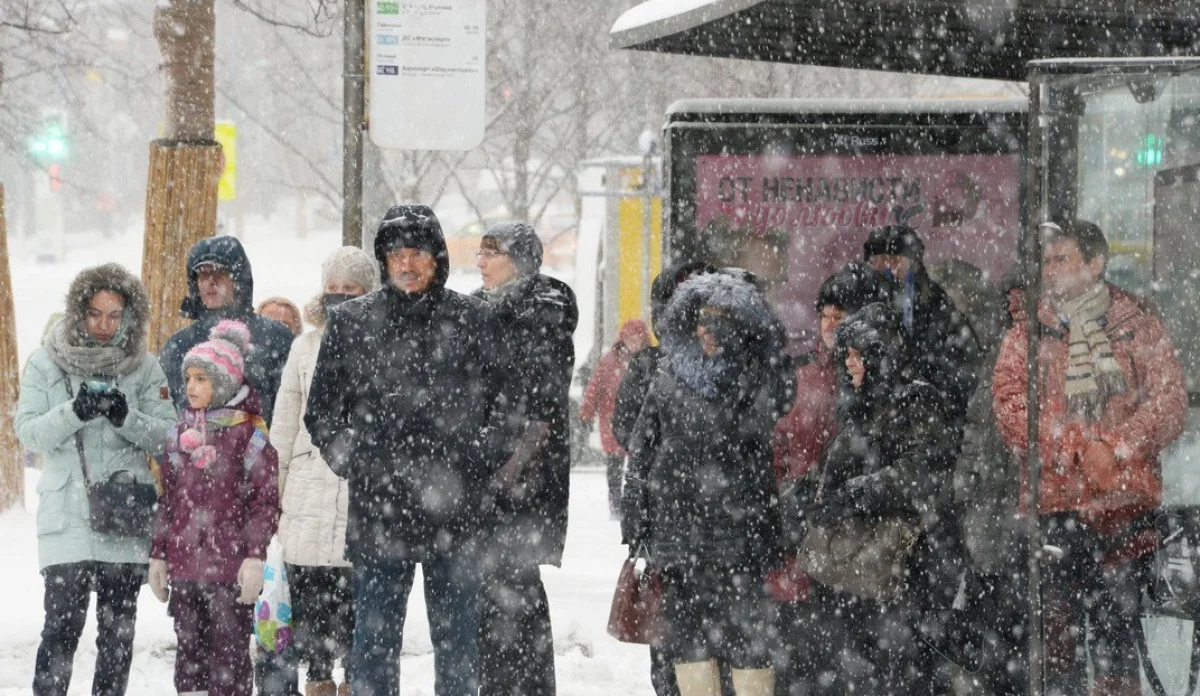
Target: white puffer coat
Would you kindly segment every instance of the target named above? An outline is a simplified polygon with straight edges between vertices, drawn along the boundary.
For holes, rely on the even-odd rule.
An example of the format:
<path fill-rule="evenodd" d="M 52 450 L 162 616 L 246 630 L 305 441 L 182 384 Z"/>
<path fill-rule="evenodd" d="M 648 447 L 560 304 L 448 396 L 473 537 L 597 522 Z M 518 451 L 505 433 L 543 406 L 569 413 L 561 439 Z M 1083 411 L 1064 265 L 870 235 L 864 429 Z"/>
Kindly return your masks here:
<path fill-rule="evenodd" d="M 270 434 L 271 443 L 279 453 L 279 481 L 282 512 L 278 534 L 282 544 L 285 563 L 306 566 L 350 566 L 344 558 L 347 519 L 348 483 L 331 472 L 303 423 L 312 376 L 324 330 L 323 313 L 310 305 L 308 319 L 320 327 L 301 336 L 294 341 L 283 373 Z"/>

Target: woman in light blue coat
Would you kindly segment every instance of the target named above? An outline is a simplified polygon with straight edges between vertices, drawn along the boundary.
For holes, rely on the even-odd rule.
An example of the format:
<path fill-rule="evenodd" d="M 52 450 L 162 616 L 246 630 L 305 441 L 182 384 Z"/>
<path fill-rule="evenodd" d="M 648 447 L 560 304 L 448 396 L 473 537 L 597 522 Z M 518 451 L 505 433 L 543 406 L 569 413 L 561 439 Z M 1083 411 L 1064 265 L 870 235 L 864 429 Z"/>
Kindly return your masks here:
<path fill-rule="evenodd" d="M 84 624 L 92 591 L 97 594 L 97 659 L 91 694 L 95 696 L 118 696 L 125 693 L 131 660 L 137 597 L 146 574 L 150 536 L 113 536 L 92 530 L 86 482 L 101 483 L 117 475 L 150 485 L 155 481 L 146 457 L 159 451 L 176 417 L 159 361 L 145 349 L 150 304 L 141 280 L 116 263 L 83 270 L 70 285 L 64 317 L 52 327 L 25 367 L 15 423 L 19 440 L 26 450 L 42 455 L 43 469 L 38 486 L 37 524 L 39 563 L 45 584 L 45 620 L 36 661 L 33 688 L 35 696 L 66 695 L 70 681 L 73 658 Z"/>

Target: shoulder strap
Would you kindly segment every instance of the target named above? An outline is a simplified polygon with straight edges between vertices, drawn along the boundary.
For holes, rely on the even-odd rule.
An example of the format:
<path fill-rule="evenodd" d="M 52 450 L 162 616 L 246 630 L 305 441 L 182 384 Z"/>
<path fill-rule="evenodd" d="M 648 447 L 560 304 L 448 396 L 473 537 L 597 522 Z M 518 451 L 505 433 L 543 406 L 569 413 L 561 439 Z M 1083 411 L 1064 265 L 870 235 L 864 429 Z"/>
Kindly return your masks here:
<path fill-rule="evenodd" d="M 81 430 L 76 430 L 74 436 L 76 447 L 80 461 L 83 475 L 86 487 L 90 488 L 91 484 L 85 455 L 83 439 Z M 69 377 L 64 370 L 63 373 L 64 378 L 63 382 L 68 396 L 68 402 L 74 398 Z"/>

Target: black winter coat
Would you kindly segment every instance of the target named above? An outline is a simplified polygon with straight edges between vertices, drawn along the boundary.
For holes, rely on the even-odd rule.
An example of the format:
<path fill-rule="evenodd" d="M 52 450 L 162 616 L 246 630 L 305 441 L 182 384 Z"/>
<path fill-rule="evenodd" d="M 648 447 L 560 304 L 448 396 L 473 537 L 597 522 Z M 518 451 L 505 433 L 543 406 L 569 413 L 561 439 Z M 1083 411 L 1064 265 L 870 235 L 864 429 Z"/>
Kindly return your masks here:
<path fill-rule="evenodd" d="M 782 330 L 757 291 L 743 281 L 714 274 L 691 279 L 680 286 L 667 312 L 671 327 L 665 332 L 663 352 L 633 433 L 629 469 L 622 497 L 622 525 L 626 543 L 647 543 L 652 562 L 662 566 L 708 564 L 765 572 L 782 561 L 781 530 L 776 479 L 772 463 L 772 434 L 778 418 L 786 411 L 793 384 L 781 358 Z M 695 311 L 700 306 L 718 306 L 735 316 L 740 324 L 758 335 L 741 349 L 723 356 L 738 366 L 730 380 L 720 383 L 718 394 L 706 396 L 689 381 L 683 355 L 695 339 Z"/>
<path fill-rule="evenodd" d="M 962 560 L 953 508 L 952 474 L 959 445 L 958 430 L 946 427 L 951 417 L 947 400 L 937 388 L 922 380 L 914 380 L 903 367 L 907 350 L 898 332 L 870 321 L 874 317 L 868 312 L 851 317 L 838 331 L 839 383 L 838 434 L 826 450 L 822 467 L 818 509 L 812 513 L 821 526 L 833 526 L 841 519 L 855 517 L 876 520 L 899 517 L 915 522 L 921 530 L 909 567 L 908 589 L 919 603 L 948 607 L 953 597 Z M 868 376 L 862 390 L 854 391 L 844 364 L 846 345 L 861 349 Z"/>
<path fill-rule="evenodd" d="M 569 390 L 574 366 L 573 333 L 578 322 L 578 310 L 573 290 L 561 281 L 540 274 L 517 282 L 517 286 L 499 295 L 476 290 L 475 296 L 489 301 L 499 325 L 499 344 L 507 348 L 499 373 L 503 382 L 505 426 L 501 460 L 508 458 L 527 421 L 547 423 L 551 429 L 546 448 L 516 488 L 497 492 L 495 529 L 492 550 L 505 554 L 504 562 L 526 566 L 543 564 L 560 565 L 567 531 L 571 458 Z"/>
<path fill-rule="evenodd" d="M 656 372 L 661 351 L 659 347 L 652 346 L 640 350 L 632 356 L 619 386 L 611 420 L 614 434 L 618 442 L 626 452 L 630 451 L 635 424 L 640 413 L 648 391 Z"/>
<path fill-rule="evenodd" d="M 496 369 L 497 333 L 491 312 L 483 302 L 445 289 L 441 275 L 434 289 L 416 299 L 390 286 L 344 304 L 331 312 L 312 380 L 304 423 L 331 469 L 350 483 L 346 559 L 354 563 L 425 560 L 431 552 L 443 553 L 477 534 L 488 522 L 480 512 L 488 484 L 500 461 L 493 444 L 500 425 L 495 414 L 500 385 Z"/>
<path fill-rule="evenodd" d="M 245 357 L 245 379 L 260 394 L 263 420 L 271 424 L 274 402 L 294 336 L 284 324 L 255 314 L 253 304 L 253 276 L 249 260 L 239 241 L 235 237 L 221 236 L 202 239 L 193 246 L 187 260 L 189 290 L 181 308 L 182 316 L 195 320 L 192 324 L 178 331 L 170 337 L 160 352 L 159 360 L 168 380 L 169 390 L 177 411 L 182 413 L 187 406 L 182 363 L 187 352 L 197 345 L 208 340 L 211 329 L 221 320 L 233 319 L 244 323 L 250 330 L 252 349 Z M 212 261 L 228 268 L 235 283 L 235 298 L 232 306 L 221 310 L 207 310 L 200 298 L 196 274 L 190 270 L 203 261 Z"/>
<path fill-rule="evenodd" d="M 968 402 L 973 394 L 977 383 L 977 371 L 983 356 L 981 347 L 966 317 L 957 310 L 948 294 L 921 269 L 918 275 L 916 298 L 913 309 L 913 328 L 908 334 L 909 351 L 913 358 L 911 363 L 912 377 L 923 380 L 933 385 L 944 395 L 947 411 L 960 437 Z"/>

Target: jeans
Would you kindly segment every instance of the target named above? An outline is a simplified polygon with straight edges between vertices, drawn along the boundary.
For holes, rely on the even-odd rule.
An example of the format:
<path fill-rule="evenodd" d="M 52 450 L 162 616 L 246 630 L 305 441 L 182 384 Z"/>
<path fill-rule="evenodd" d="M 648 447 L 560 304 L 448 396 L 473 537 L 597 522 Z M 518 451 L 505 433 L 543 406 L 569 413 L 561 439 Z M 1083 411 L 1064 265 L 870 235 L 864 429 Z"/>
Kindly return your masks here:
<path fill-rule="evenodd" d="M 97 657 L 91 692 L 94 696 L 122 696 L 126 690 L 131 662 L 138 595 L 148 567 L 142 564 L 121 564 L 86 561 L 49 566 L 43 570 L 45 619 L 37 654 L 32 692 L 36 696 L 66 696 L 71 678 L 74 655 L 84 627 L 91 593 L 96 592 L 97 640 Z"/>
<path fill-rule="evenodd" d="M 434 652 L 436 696 L 473 696 L 478 690 L 476 642 L 479 624 L 479 584 L 476 552 L 467 544 L 458 546 L 452 553 L 432 555 L 422 561 L 428 619 Z M 354 565 L 354 599 L 356 616 L 352 651 L 353 671 L 350 679 L 352 696 L 399 696 L 400 660 L 408 594 L 413 586 L 416 563 L 404 561 L 373 562 Z"/>

